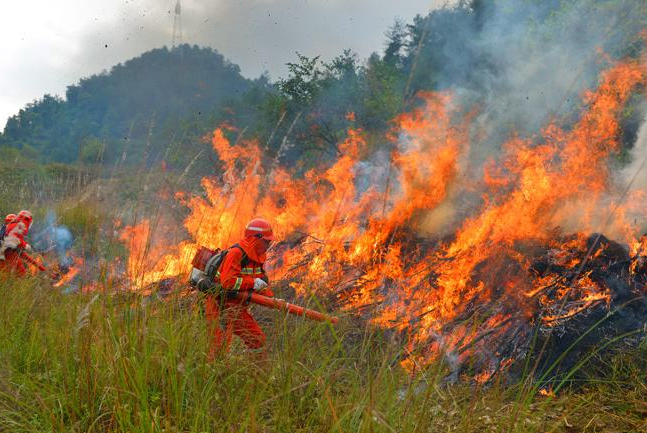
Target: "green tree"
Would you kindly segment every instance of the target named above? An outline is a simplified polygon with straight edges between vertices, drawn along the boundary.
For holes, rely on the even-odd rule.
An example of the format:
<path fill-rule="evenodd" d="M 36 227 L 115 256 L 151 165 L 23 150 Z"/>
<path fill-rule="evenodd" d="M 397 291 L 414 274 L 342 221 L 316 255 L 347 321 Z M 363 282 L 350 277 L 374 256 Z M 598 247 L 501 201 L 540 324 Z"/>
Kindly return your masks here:
<path fill-rule="evenodd" d="M 85 139 L 82 144 L 80 152 L 80 159 L 85 163 L 89 164 L 93 164 L 100 163 L 103 156 L 105 145 L 101 140 L 95 137 L 90 136 Z"/>

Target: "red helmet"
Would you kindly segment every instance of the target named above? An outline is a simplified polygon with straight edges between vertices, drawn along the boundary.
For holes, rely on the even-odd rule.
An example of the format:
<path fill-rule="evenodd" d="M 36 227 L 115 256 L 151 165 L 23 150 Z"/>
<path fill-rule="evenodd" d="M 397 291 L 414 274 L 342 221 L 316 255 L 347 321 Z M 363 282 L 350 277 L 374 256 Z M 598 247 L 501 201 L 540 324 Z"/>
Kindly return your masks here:
<path fill-rule="evenodd" d="M 245 229 L 245 237 L 255 236 L 260 237 L 269 241 L 274 241 L 275 239 L 272 229 L 269 223 L 265 220 L 261 218 L 255 218 L 250 221 L 247 225 Z"/>
<path fill-rule="evenodd" d="M 26 210 L 21 210 L 18 214 L 17 218 L 21 221 L 25 222 L 28 228 L 30 226 L 33 220 L 32 213 Z"/>
<path fill-rule="evenodd" d="M 6 214 L 5 220 L 5 224 L 9 224 L 13 222 L 17 217 L 17 215 L 12 213 L 7 215 Z"/>

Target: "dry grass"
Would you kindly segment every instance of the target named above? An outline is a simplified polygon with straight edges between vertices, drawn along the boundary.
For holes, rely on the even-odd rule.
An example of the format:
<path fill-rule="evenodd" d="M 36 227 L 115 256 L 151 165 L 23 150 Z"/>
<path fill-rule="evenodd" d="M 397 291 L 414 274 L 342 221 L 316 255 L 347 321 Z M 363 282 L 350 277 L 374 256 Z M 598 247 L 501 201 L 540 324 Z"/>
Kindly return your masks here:
<path fill-rule="evenodd" d="M 606 380 L 592 380 L 577 391 L 567 390 L 552 399 L 531 394 L 531 386 L 495 384 L 487 388 L 444 383 L 445 367 L 437 364 L 412 378 L 394 361 L 400 349 L 375 330 L 360 330 L 346 319 L 337 328 L 271 313 L 264 326 L 269 335 L 269 354 L 263 362 L 237 345 L 229 356 L 208 364 L 205 353 L 208 341 L 205 322 L 196 303 L 189 307 L 177 300 L 145 302 L 138 295 L 91 294 L 62 295 L 42 280 L 3 281 L 0 303 L 0 431 L 15 432 L 430 432 L 442 431 L 469 432 L 501 431 L 514 432 L 647 431 L 647 389 L 644 365 L 645 349 L 615 358 L 606 368 L 608 374 Z"/>

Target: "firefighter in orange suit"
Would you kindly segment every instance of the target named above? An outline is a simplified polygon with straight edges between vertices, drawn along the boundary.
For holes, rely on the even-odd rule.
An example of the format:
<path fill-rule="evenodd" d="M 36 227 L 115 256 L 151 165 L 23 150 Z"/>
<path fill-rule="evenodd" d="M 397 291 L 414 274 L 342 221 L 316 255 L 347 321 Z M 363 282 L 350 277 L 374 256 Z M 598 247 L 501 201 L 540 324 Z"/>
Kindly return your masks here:
<path fill-rule="evenodd" d="M 31 246 L 26 242 L 25 238 L 28 234 L 33 221 L 32 214 L 28 211 L 22 209 L 17 216 L 12 214 L 8 215 L 5 220 L 6 227 L 4 236 L 0 250 L 0 272 L 6 272 L 13 273 L 22 277 L 26 275 L 27 270 L 20 257 L 22 251 L 31 251 Z"/>
<path fill-rule="evenodd" d="M 237 244 L 229 248 L 228 252 L 215 278 L 222 288 L 221 296 L 208 295 L 206 301 L 206 315 L 212 334 L 212 342 L 210 350 L 210 357 L 214 358 L 218 354 L 228 350 L 233 334 L 238 335 L 249 349 L 260 349 L 264 347 L 266 336 L 248 310 L 248 303 L 237 299 L 232 299 L 231 295 L 240 292 L 255 292 L 268 296 L 274 296 L 268 285 L 268 278 L 263 268 L 268 248 L 275 239 L 270 224 L 265 220 L 257 217 L 249 222 L 245 229 L 244 238 Z"/>

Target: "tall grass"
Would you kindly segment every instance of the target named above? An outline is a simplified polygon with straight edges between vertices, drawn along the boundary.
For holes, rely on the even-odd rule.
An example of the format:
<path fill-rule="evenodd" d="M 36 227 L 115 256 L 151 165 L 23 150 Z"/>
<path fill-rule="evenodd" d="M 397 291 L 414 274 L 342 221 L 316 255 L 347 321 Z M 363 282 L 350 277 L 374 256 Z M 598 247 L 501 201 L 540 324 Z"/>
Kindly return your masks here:
<path fill-rule="evenodd" d="M 403 348 L 380 331 L 346 317 L 335 327 L 256 308 L 255 312 L 268 336 L 266 357 L 247 351 L 237 342 L 228 355 L 209 363 L 207 356 L 209 338 L 198 298 L 144 299 L 136 294 L 116 294 L 107 289 L 87 294 L 64 294 L 39 278 L 19 281 L 0 280 L 0 432 L 363 432 L 575 432 L 586 431 L 647 432 L 647 348 L 605 360 L 603 371 L 576 390 L 564 389 L 555 397 L 540 397 L 533 377 L 522 378 L 516 385 L 500 379 L 486 387 L 475 386 L 469 381 L 450 384 L 446 381 L 448 367 L 438 362 L 412 376 L 397 363 Z M 80 243 L 74 248 L 93 253 L 100 247 L 102 217 L 98 204 L 89 199 L 81 203 L 69 198 L 57 206 L 60 221 L 72 229 Z M 155 214 L 159 201 L 149 204 L 153 212 L 143 212 L 139 207 L 148 197 L 137 184 L 121 179 L 105 207 L 117 209 L 116 203 L 129 203 L 128 215 Z M 115 243 L 108 240 L 103 257 L 121 256 Z M 61 190 L 73 189 L 61 182 Z"/>
<path fill-rule="evenodd" d="M 13 432 L 428 432 L 445 431 L 468 432 L 499 431 L 524 432 L 570 431 L 644 431 L 647 408 L 647 389 L 639 355 L 615 360 L 608 366 L 612 380 L 593 382 L 576 392 L 566 390 L 553 399 L 519 393 L 519 386 L 497 382 L 486 388 L 445 383 L 446 368 L 438 363 L 412 377 L 398 365 L 399 346 L 374 329 L 362 328 L 347 318 L 335 327 L 264 310 L 256 312 L 269 336 L 267 357 L 248 352 L 237 343 L 229 354 L 212 362 L 207 361 L 208 337 L 198 299 L 145 300 L 137 295 L 98 293 L 63 295 L 42 280 L 2 281 L 0 293 L 0 431 Z"/>

